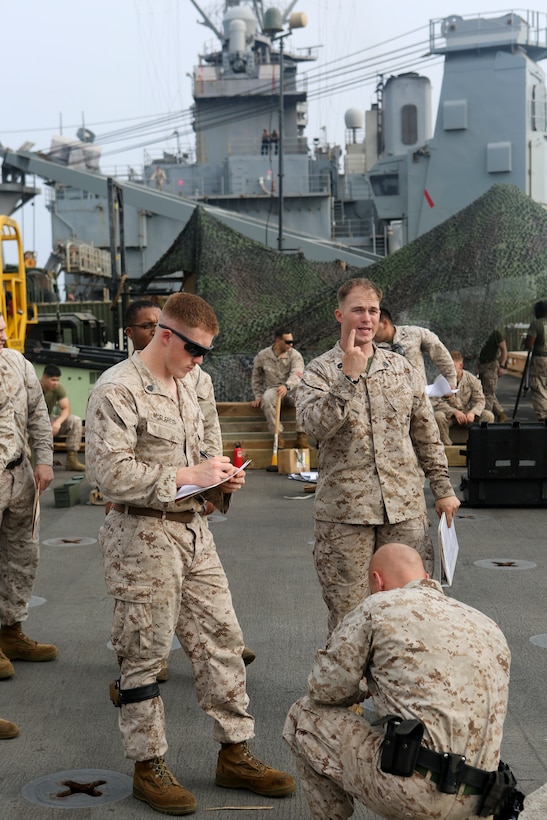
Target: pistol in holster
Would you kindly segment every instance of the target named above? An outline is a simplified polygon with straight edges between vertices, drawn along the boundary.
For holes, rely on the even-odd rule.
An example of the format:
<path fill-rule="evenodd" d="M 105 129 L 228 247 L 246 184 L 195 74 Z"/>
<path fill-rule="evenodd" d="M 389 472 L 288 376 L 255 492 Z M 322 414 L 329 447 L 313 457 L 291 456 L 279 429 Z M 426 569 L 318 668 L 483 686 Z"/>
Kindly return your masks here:
<path fill-rule="evenodd" d="M 501 760 L 497 771 L 490 773 L 488 782 L 484 791 L 479 809 L 479 817 L 494 815 L 494 820 L 516 820 L 524 807 L 524 794 L 516 789 L 517 781 L 509 766 Z"/>

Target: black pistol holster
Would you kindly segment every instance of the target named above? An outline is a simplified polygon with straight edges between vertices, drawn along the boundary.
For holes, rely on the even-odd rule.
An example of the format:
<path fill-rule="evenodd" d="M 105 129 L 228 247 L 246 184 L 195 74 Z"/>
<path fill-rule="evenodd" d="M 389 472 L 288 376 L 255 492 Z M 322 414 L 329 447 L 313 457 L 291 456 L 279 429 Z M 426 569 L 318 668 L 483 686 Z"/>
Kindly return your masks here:
<path fill-rule="evenodd" d="M 381 748 L 380 768 L 383 772 L 409 778 L 414 773 L 424 731 L 424 726 L 419 720 L 415 719 L 404 720 L 395 715 L 389 715 L 371 724 L 376 725 L 386 724 L 385 735 Z"/>
<path fill-rule="evenodd" d="M 464 756 L 448 752 L 438 753 L 421 745 L 425 726 L 417 719 L 403 720 L 400 716 L 388 715 L 376 721 L 372 725 L 385 725 L 385 736 L 381 746 L 380 767 L 383 772 L 404 777 L 413 776 L 417 766 L 434 772 L 438 790 L 446 794 L 456 794 L 462 784 L 471 786 L 480 797 L 477 814 L 481 817 L 493 816 L 495 820 L 516 820 L 524 806 L 524 795 L 516 788 L 517 782 L 509 766 L 501 761 L 496 772 L 491 772 L 478 769 L 467 764 Z"/>
<path fill-rule="evenodd" d="M 487 817 L 493 814 L 495 820 L 516 820 L 524 807 L 524 794 L 516 789 L 517 781 L 509 766 L 500 760 L 498 771 L 489 773 L 489 779 L 483 795 L 479 810 L 479 817 Z"/>

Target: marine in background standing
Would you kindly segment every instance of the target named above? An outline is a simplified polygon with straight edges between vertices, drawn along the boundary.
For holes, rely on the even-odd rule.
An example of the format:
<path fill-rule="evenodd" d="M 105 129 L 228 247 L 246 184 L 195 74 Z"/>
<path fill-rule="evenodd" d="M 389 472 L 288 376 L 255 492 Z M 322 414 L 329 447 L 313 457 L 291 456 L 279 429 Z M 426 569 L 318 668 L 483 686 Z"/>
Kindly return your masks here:
<path fill-rule="evenodd" d="M 547 421 L 547 336 L 546 332 L 547 324 L 547 300 L 537 301 L 534 307 L 534 314 L 535 318 L 529 326 L 524 343 L 525 348 L 532 351 L 532 356 L 530 366 L 530 385 L 532 405 L 539 420 L 543 422 Z"/>
<path fill-rule="evenodd" d="M 387 308 L 381 307 L 379 324 L 374 340 L 379 347 L 385 347 L 403 355 L 421 374 L 425 385 L 427 380 L 424 358 L 424 354 L 428 356 L 448 382 L 453 389 L 456 385 L 456 374 L 450 352 L 435 333 L 426 328 L 413 325 L 394 325 L 391 314 Z"/>
<path fill-rule="evenodd" d="M 498 377 L 505 374 L 508 353 L 506 341 L 500 331 L 495 329 L 488 337 L 479 354 L 478 365 L 478 370 L 485 398 L 485 409 L 493 413 L 498 422 L 505 422 L 509 419 L 496 396 Z"/>
<path fill-rule="evenodd" d="M 130 303 L 125 310 L 124 319 L 124 328 L 126 336 L 131 342 L 134 350 L 140 350 L 144 349 L 153 337 L 157 326 L 161 309 L 155 302 L 149 299 L 140 299 Z"/>

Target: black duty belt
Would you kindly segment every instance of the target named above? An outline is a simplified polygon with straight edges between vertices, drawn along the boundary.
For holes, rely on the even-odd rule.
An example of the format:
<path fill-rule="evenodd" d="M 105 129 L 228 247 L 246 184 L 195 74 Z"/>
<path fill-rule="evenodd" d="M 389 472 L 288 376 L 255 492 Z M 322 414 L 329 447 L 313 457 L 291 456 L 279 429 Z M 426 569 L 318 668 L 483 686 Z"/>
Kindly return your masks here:
<path fill-rule="evenodd" d="M 164 511 L 152 508 L 143 508 L 115 503 L 111 506 L 115 511 L 138 517 L 142 516 L 178 522 L 179 523 L 188 523 L 194 518 L 195 514 L 193 511 L 183 511 L 179 512 L 173 511 Z"/>
<path fill-rule="evenodd" d="M 12 461 L 6 465 L 6 470 L 11 470 L 18 466 L 22 463 L 24 456 L 22 453 L 18 458 Z"/>
<path fill-rule="evenodd" d="M 431 782 L 439 783 L 452 757 L 452 763 L 456 756 L 435 752 L 421 745 L 416 762 L 416 771 L 423 776 L 427 776 L 427 772 L 431 770 Z M 464 757 L 457 762 L 457 782 L 465 785 L 464 794 L 481 794 L 485 791 L 490 775 L 487 771 L 470 766 L 464 762 Z"/>

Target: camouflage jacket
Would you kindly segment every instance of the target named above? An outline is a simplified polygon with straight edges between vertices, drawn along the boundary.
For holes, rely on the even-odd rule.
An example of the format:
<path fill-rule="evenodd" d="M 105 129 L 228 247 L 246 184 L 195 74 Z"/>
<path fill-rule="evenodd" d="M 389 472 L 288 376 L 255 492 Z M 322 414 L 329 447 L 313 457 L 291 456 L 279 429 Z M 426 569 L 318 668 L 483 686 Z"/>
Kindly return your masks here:
<path fill-rule="evenodd" d="M 185 379 L 177 379 L 178 397 L 177 402 L 163 384 L 153 376 L 142 362 L 139 354 L 135 353 L 131 358 L 114 366 L 101 375 L 89 397 L 86 419 L 86 470 L 89 482 L 111 501 L 123 504 L 173 511 L 201 510 L 205 497 L 222 510 L 227 509 L 229 497 L 216 488 L 206 493 L 176 502 L 176 474 L 179 467 L 190 466 L 201 462 L 200 450 L 205 448 L 204 425 L 196 393 L 191 383 Z"/>
<path fill-rule="evenodd" d="M 427 380 L 424 359 L 424 353 L 429 356 L 440 372 L 452 386 L 456 384 L 456 373 L 453 361 L 449 351 L 436 334 L 426 328 L 415 326 L 396 326 L 394 337 L 391 343 L 379 346 L 389 348 L 393 345 L 398 345 L 403 349 L 405 358 L 420 372 L 425 384 Z"/>
<path fill-rule="evenodd" d="M 27 443 L 34 452 L 36 464 L 53 466 L 53 440 L 50 420 L 42 389 L 33 366 L 22 354 L 12 349 L 4 349 L 0 354 L 0 377 L 3 392 L 9 400 L 9 404 L 4 407 L 3 419 L 7 428 L 11 430 L 0 454 L 0 466 L 4 465 L 26 451 Z"/>
<path fill-rule="evenodd" d="M 480 380 L 468 371 L 463 370 L 460 381 L 457 386 L 459 391 L 451 396 L 432 399 L 432 404 L 435 412 L 444 412 L 448 418 L 454 415 L 455 410 L 459 410 L 465 413 L 472 412 L 476 416 L 480 416 L 485 407 L 485 398 L 481 382 Z"/>
<path fill-rule="evenodd" d="M 404 587 L 374 594 L 365 599 L 345 617 L 332 634 L 326 648 L 317 652 L 308 681 L 309 696 L 322 704 L 348 705 L 371 695 L 378 718 L 393 713 L 405 719 L 417 718 L 425 724 L 424 745 L 438 752 L 451 752 L 465 756 L 468 764 L 489 771 L 497 769 L 508 698 L 510 654 L 506 639 L 497 625 L 480 611 L 444 595 L 438 582 L 429 579 L 412 581 Z"/>
<path fill-rule="evenodd" d="M 293 390 L 301 379 L 304 368 L 304 362 L 300 353 L 293 348 L 286 354 L 279 356 L 275 354 L 271 346 L 260 351 L 254 358 L 252 376 L 252 391 L 255 399 L 261 398 L 266 390 L 286 384 L 289 390 Z"/>
<path fill-rule="evenodd" d="M 355 386 L 341 372 L 343 350 L 338 342 L 335 347 L 309 364 L 296 392 L 297 426 L 319 443 L 318 464 L 318 481 L 315 497 L 315 517 L 320 520 L 353 524 L 368 524 L 395 523 L 422 517 L 425 513 L 422 469 L 429 480 L 435 499 L 455 495 L 449 479 L 445 452 L 421 376 L 401 355 L 376 348 L 368 374 L 363 374 Z"/>
<path fill-rule="evenodd" d="M 203 441 L 203 450 L 210 455 L 223 455 L 223 446 L 221 429 L 217 411 L 213 384 L 210 375 L 197 364 L 192 371 L 185 378 L 185 384 L 191 384 L 196 392 L 201 414 L 202 429 L 198 432 Z"/>

